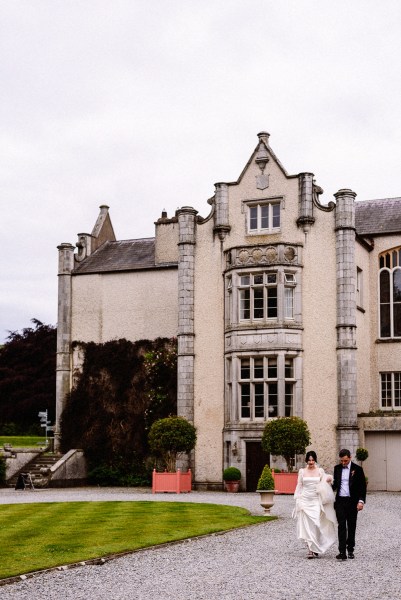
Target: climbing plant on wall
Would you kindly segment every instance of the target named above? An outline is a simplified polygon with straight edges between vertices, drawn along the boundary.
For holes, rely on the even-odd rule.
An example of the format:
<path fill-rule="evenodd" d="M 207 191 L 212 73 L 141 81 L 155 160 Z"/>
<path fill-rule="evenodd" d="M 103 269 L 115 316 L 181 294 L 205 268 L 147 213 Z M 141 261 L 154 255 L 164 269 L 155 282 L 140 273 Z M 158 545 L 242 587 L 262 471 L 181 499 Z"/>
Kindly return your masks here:
<path fill-rule="evenodd" d="M 84 360 L 81 373 L 66 403 L 61 422 L 61 450 L 66 451 L 72 448 L 83 448 L 91 471 L 97 473 L 101 472 L 104 480 L 106 472 L 110 475 L 108 483 L 132 483 L 132 477 L 134 473 L 142 477 L 146 476 L 145 461 L 148 454 L 147 435 L 151 424 L 157 419 L 176 413 L 177 346 L 176 339 L 160 338 L 152 341 L 144 340 L 133 342 L 122 339 L 101 344 L 89 343 L 77 343 L 84 351 Z"/>

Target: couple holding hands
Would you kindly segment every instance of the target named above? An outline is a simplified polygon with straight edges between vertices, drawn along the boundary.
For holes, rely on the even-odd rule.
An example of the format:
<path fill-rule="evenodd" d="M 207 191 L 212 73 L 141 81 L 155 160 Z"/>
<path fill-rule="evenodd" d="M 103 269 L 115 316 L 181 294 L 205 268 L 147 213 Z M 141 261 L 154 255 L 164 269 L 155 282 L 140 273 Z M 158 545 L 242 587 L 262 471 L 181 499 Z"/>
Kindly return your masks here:
<path fill-rule="evenodd" d="M 366 499 L 366 480 L 362 467 L 351 461 L 351 455 L 349 450 L 343 448 L 339 453 L 340 464 L 336 465 L 334 469 L 334 477 L 325 473 L 323 469 L 318 466 L 316 452 L 308 451 L 305 458 L 306 468 L 299 470 L 298 481 L 294 496 L 296 503 L 293 515 L 297 520 L 297 538 L 306 542 L 309 550 L 308 558 L 315 558 L 324 553 L 338 540 L 339 554 L 335 557 L 339 560 L 354 559 L 355 535 L 358 512 L 363 509 Z"/>

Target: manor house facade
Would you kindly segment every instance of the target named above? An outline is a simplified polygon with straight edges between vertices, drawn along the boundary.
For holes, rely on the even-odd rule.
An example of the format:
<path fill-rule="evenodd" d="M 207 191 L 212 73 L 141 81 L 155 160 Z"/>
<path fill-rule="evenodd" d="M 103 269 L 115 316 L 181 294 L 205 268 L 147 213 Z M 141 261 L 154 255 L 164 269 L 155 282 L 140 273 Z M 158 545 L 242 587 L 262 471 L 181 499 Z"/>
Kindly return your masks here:
<path fill-rule="evenodd" d="M 192 461 L 195 485 L 199 488 L 221 488 L 223 467 L 234 465 L 242 471 L 242 488 L 253 491 L 266 459 L 273 466 L 284 467 L 280 457 L 263 457 L 260 442 L 266 420 L 294 414 L 306 419 L 321 464 L 329 469 L 336 463 L 339 448 L 367 447 L 370 456 L 364 465 L 371 489 L 401 490 L 401 198 L 357 202 L 353 190 L 340 189 L 326 206 L 320 200 L 322 192 L 311 172 L 288 175 L 269 145 L 269 134 L 261 132 L 256 147 L 237 182 L 216 184 L 208 215 L 202 218 L 194 207 L 183 206 L 170 218 L 164 211 L 155 224 L 155 238 L 117 241 L 107 206 L 102 206 L 92 234 L 78 234 L 78 244 L 60 244 L 57 386 L 57 421 L 59 425 L 65 398 L 83 361 L 73 341 L 102 343 L 119 337 L 131 340 L 178 337 L 178 413 L 195 424 L 199 437 Z"/>

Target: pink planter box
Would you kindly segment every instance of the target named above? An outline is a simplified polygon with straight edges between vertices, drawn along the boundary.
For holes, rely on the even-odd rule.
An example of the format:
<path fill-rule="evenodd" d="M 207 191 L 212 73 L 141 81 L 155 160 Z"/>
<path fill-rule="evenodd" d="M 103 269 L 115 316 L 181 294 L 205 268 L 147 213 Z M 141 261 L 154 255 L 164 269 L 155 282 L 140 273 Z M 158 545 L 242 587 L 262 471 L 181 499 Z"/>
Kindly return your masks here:
<path fill-rule="evenodd" d="M 191 490 L 192 484 L 192 477 L 190 468 L 187 472 L 183 473 L 178 468 L 177 472 L 157 472 L 154 468 L 152 476 L 152 493 L 164 492 L 179 493 L 183 492 L 188 494 Z"/>
<path fill-rule="evenodd" d="M 296 488 L 298 477 L 298 472 L 290 473 L 276 473 L 272 472 L 273 480 L 274 478 L 276 494 L 294 494 Z"/>

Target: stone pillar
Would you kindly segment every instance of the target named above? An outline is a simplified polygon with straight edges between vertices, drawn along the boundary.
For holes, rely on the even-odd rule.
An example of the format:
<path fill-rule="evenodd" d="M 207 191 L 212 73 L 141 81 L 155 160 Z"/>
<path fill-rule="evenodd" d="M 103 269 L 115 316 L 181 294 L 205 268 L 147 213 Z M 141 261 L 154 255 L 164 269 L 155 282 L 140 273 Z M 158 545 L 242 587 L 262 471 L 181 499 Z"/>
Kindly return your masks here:
<path fill-rule="evenodd" d="M 178 347 L 177 368 L 178 372 L 177 393 L 177 414 L 193 423 L 194 419 L 194 260 L 196 237 L 196 219 L 197 211 L 191 207 L 183 207 L 177 211 L 179 227 L 179 234 L 178 289 L 179 293 L 178 306 Z"/>
<path fill-rule="evenodd" d="M 59 450 L 60 438 L 60 423 L 66 396 L 70 392 L 71 378 L 71 310 L 72 296 L 71 275 L 74 265 L 74 246 L 68 243 L 64 243 L 58 246 L 59 256 L 58 279 L 58 312 L 57 335 L 56 389 L 56 419 L 54 436 L 55 438 L 55 450 Z"/>
<path fill-rule="evenodd" d="M 215 196 L 214 200 L 215 204 L 214 223 L 214 232 L 218 234 L 221 241 L 223 241 L 226 235 L 230 230 L 228 208 L 228 185 L 225 183 L 215 183 Z"/>
<path fill-rule="evenodd" d="M 299 173 L 299 216 L 297 220 L 298 226 L 303 227 L 304 232 L 308 233 L 310 227 L 315 221 L 313 214 L 313 173 Z"/>
<path fill-rule="evenodd" d="M 357 402 L 356 337 L 356 275 L 355 252 L 355 193 L 348 189 L 341 189 L 335 195 L 337 201 L 335 213 L 336 246 L 337 314 L 337 378 L 338 400 L 338 423 L 337 427 L 338 435 L 338 449 L 348 448 L 354 456 L 358 443 Z"/>

